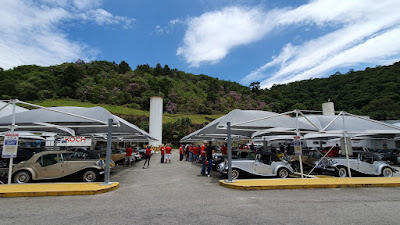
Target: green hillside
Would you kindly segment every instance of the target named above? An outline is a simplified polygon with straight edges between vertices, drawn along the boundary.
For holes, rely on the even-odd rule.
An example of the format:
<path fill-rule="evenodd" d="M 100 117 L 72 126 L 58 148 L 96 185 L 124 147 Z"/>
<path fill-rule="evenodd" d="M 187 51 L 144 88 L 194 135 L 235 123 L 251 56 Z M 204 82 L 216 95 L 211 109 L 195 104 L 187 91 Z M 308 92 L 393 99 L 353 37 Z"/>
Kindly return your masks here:
<path fill-rule="evenodd" d="M 279 113 L 297 109 L 321 110 L 321 104 L 329 100 L 335 103 L 335 109 L 357 114 L 366 115 L 379 120 L 400 119 L 400 62 L 387 66 L 378 66 L 374 68 L 367 68 L 363 71 L 355 71 L 351 70 L 345 74 L 336 73 L 326 78 L 305 80 L 282 85 L 275 85 L 268 89 L 261 89 L 258 82 L 254 82 L 248 87 L 233 82 L 221 80 L 204 75 L 195 75 L 157 64 L 155 68 L 148 65 L 138 65 L 134 70 L 124 61 L 118 64 L 114 62 L 101 61 L 85 62 L 79 59 L 77 62 L 45 67 L 33 65 L 20 66 L 7 70 L 0 69 L 0 95 L 2 99 L 16 98 L 46 106 L 72 105 L 89 107 L 99 105 L 148 131 L 149 103 L 150 97 L 156 95 L 164 98 L 164 129 L 166 140 L 174 143 L 187 134 L 203 126 L 210 121 L 235 109 L 254 109 L 272 111 Z"/>

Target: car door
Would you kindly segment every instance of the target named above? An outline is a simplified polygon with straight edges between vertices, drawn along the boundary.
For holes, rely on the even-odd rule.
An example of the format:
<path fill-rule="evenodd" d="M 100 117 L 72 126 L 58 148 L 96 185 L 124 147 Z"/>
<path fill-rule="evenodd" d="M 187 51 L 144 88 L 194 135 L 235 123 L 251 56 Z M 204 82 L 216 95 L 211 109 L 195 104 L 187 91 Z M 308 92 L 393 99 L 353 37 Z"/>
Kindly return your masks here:
<path fill-rule="evenodd" d="M 257 174 L 267 175 L 271 175 L 273 171 L 271 164 L 271 157 L 268 155 L 260 155 L 262 156 L 257 159 L 256 158 L 255 165 L 255 170 Z"/>
<path fill-rule="evenodd" d="M 42 179 L 57 178 L 62 176 L 63 174 L 62 163 L 60 154 L 45 154 L 40 157 L 37 161 L 38 166 L 36 166 L 37 175 L 37 179 Z"/>
<path fill-rule="evenodd" d="M 362 173 L 368 174 L 372 174 L 374 173 L 374 169 L 373 162 L 374 164 L 374 159 L 373 155 L 361 154 L 359 155 L 358 166 L 358 171 Z"/>

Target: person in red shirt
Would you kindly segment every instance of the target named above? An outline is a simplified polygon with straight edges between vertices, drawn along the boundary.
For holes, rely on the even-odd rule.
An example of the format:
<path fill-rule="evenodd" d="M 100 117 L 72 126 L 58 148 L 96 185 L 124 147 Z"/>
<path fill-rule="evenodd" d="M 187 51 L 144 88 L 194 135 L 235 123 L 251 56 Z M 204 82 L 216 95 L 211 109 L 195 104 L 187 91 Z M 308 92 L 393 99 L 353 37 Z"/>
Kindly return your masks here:
<path fill-rule="evenodd" d="M 192 162 L 193 160 L 193 144 L 190 144 L 189 151 L 189 161 Z"/>
<path fill-rule="evenodd" d="M 172 149 L 168 143 L 167 146 L 165 149 L 166 153 L 165 154 L 165 163 L 169 163 L 167 162 L 171 163 L 171 159 Z"/>
<path fill-rule="evenodd" d="M 152 152 L 151 147 L 153 146 L 149 145 L 146 150 L 146 154 L 144 155 L 146 155 L 146 159 L 143 166 L 143 170 L 145 167 L 147 161 L 148 167 L 149 169 L 149 165 Z"/>
<path fill-rule="evenodd" d="M 126 149 L 126 153 L 125 158 L 124 166 L 126 165 L 129 160 L 129 166 L 131 166 L 133 160 L 132 156 L 133 150 L 131 147 L 132 146 L 128 146 Z"/>
<path fill-rule="evenodd" d="M 221 148 L 221 151 L 222 155 L 227 155 L 227 148 L 225 143 Z"/>
<path fill-rule="evenodd" d="M 198 162 L 198 159 L 200 148 L 199 146 L 195 146 L 194 148 L 193 146 L 193 160 L 194 162 Z"/>
<path fill-rule="evenodd" d="M 161 154 L 161 163 L 164 163 L 165 153 L 165 148 L 163 144 L 162 144 L 160 148 Z"/>
<path fill-rule="evenodd" d="M 183 145 L 181 144 L 179 148 L 180 157 L 180 161 L 182 161 L 184 156 L 184 154 Z"/>

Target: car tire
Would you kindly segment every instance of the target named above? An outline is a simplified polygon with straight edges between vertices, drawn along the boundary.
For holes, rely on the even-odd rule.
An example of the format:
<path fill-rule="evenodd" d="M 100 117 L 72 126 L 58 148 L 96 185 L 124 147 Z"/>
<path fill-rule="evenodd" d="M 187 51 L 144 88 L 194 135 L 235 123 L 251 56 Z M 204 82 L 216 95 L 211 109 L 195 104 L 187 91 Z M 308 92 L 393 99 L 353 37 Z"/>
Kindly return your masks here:
<path fill-rule="evenodd" d="M 285 168 L 280 168 L 277 172 L 277 177 L 280 178 L 286 178 L 288 177 L 290 173 L 289 170 L 288 170 Z"/>
<path fill-rule="evenodd" d="M 241 175 L 240 170 L 236 169 L 232 169 L 232 179 L 236 179 L 240 177 Z"/>
<path fill-rule="evenodd" d="M 98 172 L 95 170 L 86 170 L 83 174 L 82 178 L 84 182 L 95 182 L 97 180 L 98 176 Z"/>
<path fill-rule="evenodd" d="M 347 169 L 346 167 L 337 167 L 335 171 L 336 173 L 335 175 L 338 177 L 344 178 L 348 176 Z"/>
<path fill-rule="evenodd" d="M 301 168 L 300 170 L 300 163 L 296 161 L 291 163 L 293 164 L 291 165 L 293 169 L 294 172 L 300 172 Z"/>
<path fill-rule="evenodd" d="M 29 183 L 31 180 L 32 176 L 30 172 L 25 170 L 21 171 L 20 171 L 16 173 L 13 177 L 14 184 L 15 183 L 22 184 Z"/>
<path fill-rule="evenodd" d="M 393 171 L 392 169 L 388 167 L 384 167 L 382 171 L 382 174 L 380 174 L 384 177 L 392 177 L 393 175 Z"/>

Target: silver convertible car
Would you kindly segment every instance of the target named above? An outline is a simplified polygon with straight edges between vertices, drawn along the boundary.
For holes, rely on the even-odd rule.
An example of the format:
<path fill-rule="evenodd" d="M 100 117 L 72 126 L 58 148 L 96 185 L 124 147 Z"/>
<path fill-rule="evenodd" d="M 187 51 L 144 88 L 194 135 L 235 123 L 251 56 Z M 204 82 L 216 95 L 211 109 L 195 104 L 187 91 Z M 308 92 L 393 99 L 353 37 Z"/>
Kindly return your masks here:
<path fill-rule="evenodd" d="M 12 180 L 16 183 L 27 183 L 33 180 L 55 179 L 72 175 L 77 175 L 81 176 L 84 182 L 93 182 L 97 180 L 100 174 L 104 173 L 104 160 L 94 159 L 95 160 L 86 159 L 82 159 L 74 157 L 74 152 L 66 151 L 44 151 L 34 154 L 28 161 L 22 161 L 13 167 Z"/>
<path fill-rule="evenodd" d="M 264 176 L 284 178 L 288 177 L 290 173 L 293 173 L 293 170 L 289 163 L 283 160 L 280 160 L 275 154 L 268 152 L 260 154 L 254 154 L 253 158 L 249 157 L 245 159 L 236 159 L 232 160 L 232 179 L 236 179 L 247 173 L 255 175 Z M 228 162 L 226 158 L 224 161 L 217 166 L 218 171 L 223 174 L 227 174 L 228 170 Z"/>
<path fill-rule="evenodd" d="M 388 177 L 392 177 L 394 172 L 397 172 L 397 170 L 389 165 L 386 161 L 381 161 L 379 157 L 376 153 L 370 152 L 359 152 L 355 158 L 349 158 L 349 163 L 351 171 L 361 173 L 361 174 L 372 175 Z M 336 176 L 341 177 L 347 177 L 348 175 L 347 163 L 347 159 L 343 157 L 335 158 L 323 159 L 315 162 L 316 166 L 316 169 L 326 171 L 334 172 Z"/>

